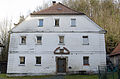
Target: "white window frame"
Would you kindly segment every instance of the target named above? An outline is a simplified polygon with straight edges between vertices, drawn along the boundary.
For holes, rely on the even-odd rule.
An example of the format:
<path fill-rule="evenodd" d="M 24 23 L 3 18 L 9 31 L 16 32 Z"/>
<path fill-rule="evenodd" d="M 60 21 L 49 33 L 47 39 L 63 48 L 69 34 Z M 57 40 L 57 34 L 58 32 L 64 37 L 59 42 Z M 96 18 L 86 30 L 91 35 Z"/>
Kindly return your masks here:
<path fill-rule="evenodd" d="M 89 45 L 89 39 L 88 35 L 84 35 L 83 37 L 82 35 L 83 41 L 83 45 Z"/>
<path fill-rule="evenodd" d="M 26 35 L 22 35 L 21 37 L 20 35 L 20 45 L 26 45 L 27 42 L 27 36 Z M 22 43 L 22 37 L 26 37 L 26 41 L 25 39 L 26 42 L 24 43 Z"/>
<path fill-rule="evenodd" d="M 42 45 L 42 41 L 43 37 L 41 36 L 36 36 L 36 44 L 38 45 Z M 41 37 L 41 43 L 38 43 L 37 41 L 37 37 Z"/>
<path fill-rule="evenodd" d="M 26 62 L 26 60 L 25 56 L 19 56 L 19 66 L 25 66 Z M 24 63 L 25 64 L 21 64 L 20 61 L 21 61 L 20 58 L 23 57 L 25 58 Z"/>
<path fill-rule="evenodd" d="M 42 27 L 44 26 L 44 19 L 38 19 L 38 27 Z M 43 25 L 41 26 L 40 25 L 40 20 L 42 20 L 43 21 Z"/>
<path fill-rule="evenodd" d="M 60 19 L 59 18 L 55 18 L 54 21 L 54 26 L 56 27 L 60 27 Z M 55 20 L 59 20 L 59 25 L 55 25 Z"/>
<path fill-rule="evenodd" d="M 71 18 L 71 23 L 71 27 L 76 27 L 76 18 Z M 75 20 L 74 24 L 72 24 L 73 22 L 72 21 Z"/>
<path fill-rule="evenodd" d="M 37 66 L 41 66 L 42 61 L 42 57 L 40 56 L 35 56 L 35 65 Z M 37 57 L 40 57 L 41 59 L 41 63 L 39 64 L 37 64 Z"/>
<path fill-rule="evenodd" d="M 63 35 L 59 35 L 58 38 L 58 44 L 61 45 L 65 45 L 65 36 Z M 60 36 L 63 36 L 64 37 L 63 42 L 64 43 L 60 43 Z"/>
<path fill-rule="evenodd" d="M 89 56 L 83 56 L 83 63 L 84 66 L 89 66 L 90 64 L 90 57 Z M 85 60 L 84 59 L 85 57 L 89 58 L 88 59 L 87 63 L 88 62 L 87 64 L 85 63 L 84 62 Z"/>

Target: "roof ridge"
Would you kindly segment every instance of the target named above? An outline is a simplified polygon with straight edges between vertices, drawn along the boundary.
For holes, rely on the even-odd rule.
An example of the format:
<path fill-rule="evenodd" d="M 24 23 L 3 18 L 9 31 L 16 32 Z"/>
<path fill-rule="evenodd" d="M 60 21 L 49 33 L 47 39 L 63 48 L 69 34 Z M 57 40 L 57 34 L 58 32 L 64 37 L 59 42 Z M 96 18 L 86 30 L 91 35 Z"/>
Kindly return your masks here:
<path fill-rule="evenodd" d="M 63 5 L 63 6 L 76 12 L 81 13 L 77 11 L 63 4 L 59 2 L 59 4 Z"/>
<path fill-rule="evenodd" d="M 31 13 L 31 15 L 42 15 L 40 14 L 45 15 L 46 15 L 49 14 L 47 15 L 52 14 L 69 14 L 67 15 L 71 14 L 84 15 L 86 14 L 82 13 L 70 8 L 67 6 L 59 2 L 45 9 L 42 9 L 42 10 Z M 58 7 L 62 7 L 64 9 L 62 11 L 58 11 L 56 8 Z M 53 10 L 53 11 L 52 12 L 52 10 Z"/>
<path fill-rule="evenodd" d="M 40 11 L 36 11 L 38 12 L 46 10 L 58 4 L 57 2 L 56 4 L 55 4 L 51 6 L 46 8 L 47 9 L 41 9 Z M 36 13 L 36 12 L 35 11 L 35 13 Z"/>

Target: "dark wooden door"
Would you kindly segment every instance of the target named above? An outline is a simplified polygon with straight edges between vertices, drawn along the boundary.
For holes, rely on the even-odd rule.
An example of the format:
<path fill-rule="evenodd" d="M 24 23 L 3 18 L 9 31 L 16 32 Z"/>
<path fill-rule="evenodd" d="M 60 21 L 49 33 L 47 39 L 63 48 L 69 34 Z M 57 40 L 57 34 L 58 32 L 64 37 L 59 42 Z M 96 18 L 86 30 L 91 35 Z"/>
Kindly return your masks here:
<path fill-rule="evenodd" d="M 57 73 L 65 73 L 66 71 L 66 58 L 57 58 Z"/>

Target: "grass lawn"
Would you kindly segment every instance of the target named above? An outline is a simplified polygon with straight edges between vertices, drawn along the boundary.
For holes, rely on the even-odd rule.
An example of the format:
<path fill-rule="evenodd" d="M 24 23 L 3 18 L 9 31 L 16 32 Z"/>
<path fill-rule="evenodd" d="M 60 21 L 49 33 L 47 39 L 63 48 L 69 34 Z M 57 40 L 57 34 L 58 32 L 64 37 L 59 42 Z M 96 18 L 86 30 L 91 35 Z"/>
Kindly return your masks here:
<path fill-rule="evenodd" d="M 37 76 L 28 76 L 16 77 L 7 77 L 6 74 L 0 74 L 0 78 L 5 79 L 31 79 L 36 78 L 34 79 L 43 78 L 52 77 L 49 75 Z"/>
<path fill-rule="evenodd" d="M 99 79 L 98 76 L 99 75 L 67 75 L 66 74 L 65 79 Z"/>
<path fill-rule="evenodd" d="M 30 76 L 16 77 L 7 77 L 6 74 L 0 74 L 0 78 L 5 79 L 35 79 L 46 78 L 51 77 L 51 75 L 47 75 L 39 76 Z M 98 79 L 98 75 L 66 75 L 65 74 L 64 79 Z"/>

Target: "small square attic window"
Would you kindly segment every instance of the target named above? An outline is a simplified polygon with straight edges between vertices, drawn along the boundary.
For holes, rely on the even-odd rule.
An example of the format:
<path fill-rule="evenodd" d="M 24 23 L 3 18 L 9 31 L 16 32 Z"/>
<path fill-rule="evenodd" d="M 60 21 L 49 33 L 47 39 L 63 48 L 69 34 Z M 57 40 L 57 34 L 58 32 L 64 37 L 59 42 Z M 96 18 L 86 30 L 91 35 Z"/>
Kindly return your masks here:
<path fill-rule="evenodd" d="M 57 10 L 62 10 L 62 8 L 57 8 Z"/>

